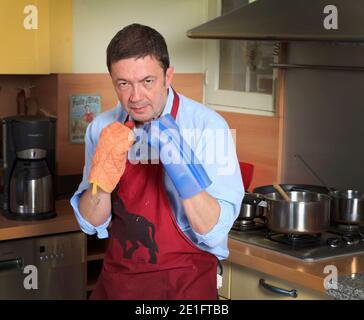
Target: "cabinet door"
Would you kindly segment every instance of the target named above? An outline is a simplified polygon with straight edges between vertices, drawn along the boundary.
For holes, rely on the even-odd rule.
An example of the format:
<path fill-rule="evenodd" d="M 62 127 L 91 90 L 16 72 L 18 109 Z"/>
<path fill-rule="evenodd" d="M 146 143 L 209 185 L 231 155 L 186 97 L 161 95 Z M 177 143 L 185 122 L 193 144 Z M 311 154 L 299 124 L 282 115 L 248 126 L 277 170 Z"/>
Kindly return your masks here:
<path fill-rule="evenodd" d="M 275 300 L 279 299 L 292 300 L 330 300 L 331 298 L 327 294 L 305 288 L 301 286 L 263 273 L 244 267 L 235 264 L 231 264 L 231 300 Z M 297 298 L 294 298 L 266 290 L 259 285 L 260 279 L 263 279 L 270 285 L 287 290 L 295 289 L 297 292 Z"/>
<path fill-rule="evenodd" d="M 29 0 L 2 0 L 0 6 L 0 37 L 1 41 L 0 60 L 0 74 L 42 74 L 49 73 L 49 49 L 50 51 L 49 40 L 50 36 L 49 29 L 49 0 L 34 0 L 30 2 Z M 24 25 L 25 20 L 32 23 L 32 25 L 37 24 L 37 29 L 27 29 Z M 25 8 L 30 5 L 37 9 L 37 15 L 34 10 L 24 12 Z M 31 16 L 34 20 L 26 19 Z"/>
<path fill-rule="evenodd" d="M 231 262 L 227 261 L 221 261 L 223 268 L 223 273 L 222 278 L 223 276 L 222 286 L 218 291 L 219 297 L 225 299 L 230 299 L 231 271 Z"/>

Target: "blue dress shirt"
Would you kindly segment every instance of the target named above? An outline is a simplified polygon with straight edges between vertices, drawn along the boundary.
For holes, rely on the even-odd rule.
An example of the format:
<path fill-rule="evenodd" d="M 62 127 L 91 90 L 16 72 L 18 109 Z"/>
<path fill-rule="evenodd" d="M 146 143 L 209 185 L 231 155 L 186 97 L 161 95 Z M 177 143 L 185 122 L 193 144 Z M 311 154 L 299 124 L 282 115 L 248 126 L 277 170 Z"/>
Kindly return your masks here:
<path fill-rule="evenodd" d="M 200 248 L 213 254 L 219 259 L 226 259 L 229 253 L 227 245 L 228 239 L 228 233 L 239 214 L 242 200 L 244 195 L 244 189 L 233 137 L 224 119 L 214 111 L 184 96 L 179 94 L 180 102 L 176 121 L 184 138 L 190 146 L 199 160 L 203 165 L 212 183 L 206 190 L 212 196 L 217 200 L 220 206 L 220 214 L 217 224 L 206 234 L 199 234 L 192 229 L 185 214 L 182 204 L 177 191 L 168 175 L 164 174 L 164 183 L 171 207 L 178 225 L 187 237 Z M 105 224 L 95 227 L 83 218 L 79 211 L 78 206 L 81 195 L 89 186 L 88 179 L 91 161 L 102 129 L 113 122 L 118 120 L 124 122 L 128 115 L 119 103 L 116 107 L 101 114 L 94 119 L 87 128 L 85 138 L 85 165 L 83 171 L 83 179 L 70 201 L 81 228 L 85 233 L 91 235 L 96 233 L 99 238 L 108 238 L 107 228 L 111 220 L 111 213 Z M 137 142 L 128 152 L 128 159 L 141 161 L 148 158 L 148 153 L 144 151 Z M 174 93 L 169 89 L 166 105 L 162 114 L 163 115 L 171 112 Z"/>

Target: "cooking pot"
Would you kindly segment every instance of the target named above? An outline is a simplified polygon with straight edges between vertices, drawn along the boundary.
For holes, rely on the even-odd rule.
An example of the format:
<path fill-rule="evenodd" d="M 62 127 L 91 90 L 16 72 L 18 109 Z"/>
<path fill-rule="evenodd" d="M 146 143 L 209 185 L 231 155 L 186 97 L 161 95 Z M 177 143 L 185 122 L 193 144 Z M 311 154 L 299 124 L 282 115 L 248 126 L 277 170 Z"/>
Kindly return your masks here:
<path fill-rule="evenodd" d="M 331 198 L 327 195 L 320 193 L 296 191 L 290 191 L 286 193 L 290 197 L 290 201 L 285 200 L 276 192 L 271 193 L 264 195 L 267 202 L 266 217 L 268 228 L 273 231 L 290 234 L 315 234 L 320 233 L 328 229 L 330 224 L 330 206 Z"/>
<path fill-rule="evenodd" d="M 347 224 L 360 224 L 364 223 L 364 197 L 363 193 L 357 190 L 347 190 L 343 191 L 338 190 L 329 193 L 332 198 L 331 211 L 331 219 L 333 222 Z"/>
<path fill-rule="evenodd" d="M 264 206 L 261 206 L 266 204 L 264 196 L 254 193 L 248 193 L 246 192 L 243 199 L 239 216 L 240 219 L 251 220 L 255 218 L 262 217 L 264 216 Z"/>
<path fill-rule="evenodd" d="M 337 190 L 333 188 L 328 188 L 324 186 L 317 185 L 297 184 L 280 184 L 284 191 L 288 192 L 291 191 L 301 191 L 318 193 L 327 195 L 331 192 Z M 276 191 L 273 185 L 267 185 L 263 186 L 257 187 L 252 191 L 255 193 L 261 194 L 263 195 L 271 193 L 273 193 Z"/>

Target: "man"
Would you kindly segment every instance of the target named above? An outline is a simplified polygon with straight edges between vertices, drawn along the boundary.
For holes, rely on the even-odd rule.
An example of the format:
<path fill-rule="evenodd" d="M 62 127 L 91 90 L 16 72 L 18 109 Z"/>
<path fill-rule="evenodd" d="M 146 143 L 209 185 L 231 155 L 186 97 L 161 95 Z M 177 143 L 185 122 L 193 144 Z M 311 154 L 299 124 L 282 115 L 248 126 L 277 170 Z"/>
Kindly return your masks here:
<path fill-rule="evenodd" d="M 86 133 L 86 160 L 82 182 L 70 201 L 83 231 L 89 234 L 97 234 L 99 238 L 109 237 L 107 228 L 113 216 L 111 241 L 104 260 L 103 269 L 91 298 L 96 299 L 217 299 L 217 261 L 228 257 L 227 234 L 239 213 L 244 190 L 233 141 L 225 121 L 213 111 L 175 92 L 171 86 L 174 69 L 170 66 L 167 48 L 164 38 L 153 28 L 137 24 L 132 24 L 119 31 L 111 41 L 107 50 L 107 65 L 120 103 L 117 107 L 98 116 L 89 126 Z M 219 160 L 228 151 L 225 163 Z M 186 131 L 189 136 L 186 141 L 181 134 Z"/>

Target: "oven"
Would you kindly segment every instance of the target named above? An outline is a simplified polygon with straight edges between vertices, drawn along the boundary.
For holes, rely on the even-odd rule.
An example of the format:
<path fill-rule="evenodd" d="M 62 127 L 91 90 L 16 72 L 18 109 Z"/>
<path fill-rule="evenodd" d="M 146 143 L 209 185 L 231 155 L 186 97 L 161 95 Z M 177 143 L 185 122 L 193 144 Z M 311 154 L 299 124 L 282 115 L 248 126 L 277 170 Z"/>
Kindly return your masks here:
<path fill-rule="evenodd" d="M 86 246 L 86 238 L 83 232 L 73 232 L 48 236 L 5 241 L 0 241 L 0 300 L 15 299 L 19 300 L 26 299 L 85 299 L 85 282 L 86 254 L 85 250 Z"/>

